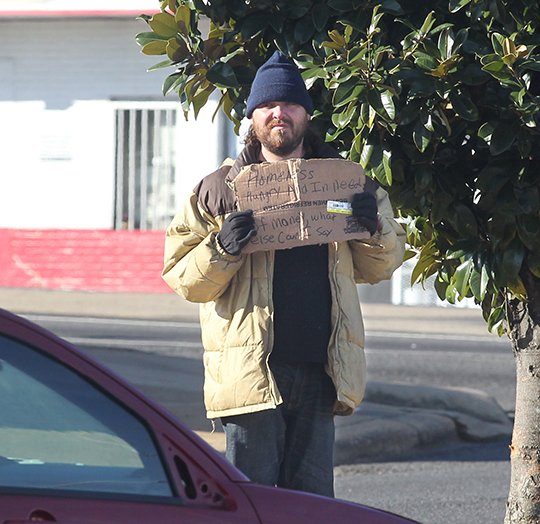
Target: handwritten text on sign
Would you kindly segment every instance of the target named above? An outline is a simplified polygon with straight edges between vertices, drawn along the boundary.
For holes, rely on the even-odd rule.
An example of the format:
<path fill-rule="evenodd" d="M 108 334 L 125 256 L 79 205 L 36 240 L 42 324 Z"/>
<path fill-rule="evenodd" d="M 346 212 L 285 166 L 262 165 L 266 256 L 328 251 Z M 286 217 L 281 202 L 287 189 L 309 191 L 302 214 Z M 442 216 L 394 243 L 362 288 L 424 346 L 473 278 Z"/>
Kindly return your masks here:
<path fill-rule="evenodd" d="M 312 160 L 295 159 L 283 161 L 250 165 L 244 167 L 234 181 L 234 186 L 239 210 L 253 209 L 258 234 L 242 252 L 246 253 L 265 250 L 284 249 L 304 245 L 324 243 L 369 237 L 369 233 L 349 214 L 328 211 L 327 206 L 329 201 L 350 202 L 353 194 L 362 192 L 371 186 L 360 165 L 341 159 L 322 159 Z"/>

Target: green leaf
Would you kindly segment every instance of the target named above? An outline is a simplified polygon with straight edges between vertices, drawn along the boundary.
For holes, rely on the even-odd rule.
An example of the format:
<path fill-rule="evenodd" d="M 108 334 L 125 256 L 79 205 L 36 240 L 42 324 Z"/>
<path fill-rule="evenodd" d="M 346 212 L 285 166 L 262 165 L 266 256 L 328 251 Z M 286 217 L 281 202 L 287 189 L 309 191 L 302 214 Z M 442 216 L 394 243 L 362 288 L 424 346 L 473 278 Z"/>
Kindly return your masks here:
<path fill-rule="evenodd" d="M 189 56 L 189 51 L 185 42 L 181 39 L 172 38 L 167 42 L 166 51 L 168 56 L 172 61 L 177 62 L 181 62 Z"/>
<path fill-rule="evenodd" d="M 415 178 L 415 193 L 419 195 L 424 194 L 427 190 L 431 188 L 433 177 L 433 172 L 431 166 L 425 165 L 420 165 L 414 170 Z"/>
<path fill-rule="evenodd" d="M 494 128 L 492 123 L 490 122 L 485 122 L 487 123 L 482 124 L 478 130 L 478 136 L 489 144 L 490 143 Z"/>
<path fill-rule="evenodd" d="M 135 38 L 137 42 L 140 46 L 143 46 L 151 42 L 158 40 L 167 40 L 167 37 L 160 36 L 153 32 L 141 32 L 143 33 L 138 33 Z"/>
<path fill-rule="evenodd" d="M 330 15 L 330 11 L 325 3 L 318 3 L 313 7 L 312 14 L 313 24 L 317 31 L 321 31 L 325 29 Z"/>
<path fill-rule="evenodd" d="M 449 98 L 453 108 L 457 115 L 468 121 L 476 121 L 479 117 L 478 109 L 470 98 L 469 94 L 465 91 L 460 89 L 450 91 Z"/>
<path fill-rule="evenodd" d="M 483 266 L 482 267 L 481 273 L 480 290 L 480 294 L 481 300 L 484 300 L 485 296 L 486 296 L 488 287 L 490 283 L 490 277 L 487 269 L 485 265 Z"/>
<path fill-rule="evenodd" d="M 277 13 L 272 13 L 268 18 L 270 26 L 277 32 L 275 33 L 282 33 L 284 26 L 285 22 L 285 18 L 281 15 Z"/>
<path fill-rule="evenodd" d="M 498 60 L 496 61 L 490 62 L 483 66 L 481 70 L 485 71 L 495 78 L 502 81 L 507 81 L 511 79 L 512 75 L 510 71 L 502 60 Z"/>
<path fill-rule="evenodd" d="M 518 278 L 525 254 L 524 248 L 520 240 L 516 237 L 504 250 L 501 256 L 496 259 L 499 263 L 497 269 L 497 282 L 503 286 L 510 286 L 515 283 Z"/>
<path fill-rule="evenodd" d="M 492 134 L 490 145 L 490 151 L 492 155 L 496 156 L 508 150 L 512 146 L 516 139 L 519 128 L 519 123 L 515 120 L 509 121 L 500 121 L 495 128 Z"/>
<path fill-rule="evenodd" d="M 434 78 L 427 76 L 422 74 L 421 76 L 417 76 L 411 83 L 409 93 L 411 98 L 416 97 L 421 98 L 425 98 L 429 97 L 435 93 L 436 89 L 436 82 Z"/>
<path fill-rule="evenodd" d="M 454 43 L 454 38 L 453 31 L 449 28 L 448 28 L 440 32 L 437 45 L 440 53 L 440 56 L 443 60 L 449 58 L 452 54 L 453 47 Z"/>
<path fill-rule="evenodd" d="M 432 137 L 432 133 L 426 129 L 421 120 L 418 120 L 414 128 L 413 133 L 413 140 L 418 150 L 422 153 L 426 151 L 429 146 Z"/>
<path fill-rule="evenodd" d="M 365 143 L 361 143 L 360 159 L 359 162 L 362 166 L 362 167 L 366 168 L 368 165 L 373 154 L 375 148 L 373 144 Z"/>
<path fill-rule="evenodd" d="M 210 85 L 204 89 L 199 91 L 193 98 L 192 103 L 195 119 L 197 118 L 200 111 L 206 104 L 210 96 L 215 89 L 214 85 Z"/>
<path fill-rule="evenodd" d="M 378 5 L 374 7 L 371 20 L 367 32 L 368 38 L 370 38 L 374 35 L 380 31 L 379 23 L 384 14 L 385 13 L 379 13 L 379 7 Z"/>
<path fill-rule="evenodd" d="M 478 177 L 477 186 L 483 193 L 491 192 L 498 193 L 503 186 L 508 183 L 512 175 L 511 171 L 505 166 L 496 163 L 492 163 L 485 166 L 480 173 Z"/>
<path fill-rule="evenodd" d="M 430 71 L 434 69 L 438 66 L 438 62 L 436 58 L 426 53 L 418 51 L 420 52 L 414 53 L 414 61 L 417 66 L 422 69 Z"/>
<path fill-rule="evenodd" d="M 340 105 L 343 105 L 358 85 L 357 79 L 353 78 L 341 83 L 334 91 L 332 98 L 332 103 L 334 107 L 340 107 Z"/>
<path fill-rule="evenodd" d="M 395 108 L 392 97 L 392 95 L 388 90 L 380 91 L 374 88 L 368 90 L 367 97 L 370 105 L 381 117 L 387 121 L 392 121 L 395 117 Z"/>
<path fill-rule="evenodd" d="M 528 253 L 526 262 L 528 267 L 531 272 L 536 278 L 540 278 L 540 251 Z"/>
<path fill-rule="evenodd" d="M 388 187 L 392 185 L 393 179 L 392 175 L 391 162 L 392 154 L 389 149 L 383 149 L 382 154 L 382 164 L 384 171 L 385 178 L 378 177 L 382 184 Z"/>
<path fill-rule="evenodd" d="M 281 10 L 283 14 L 286 18 L 297 19 L 302 17 L 308 13 L 312 7 L 312 0 L 296 0 L 294 1 L 290 1 L 280 6 Z"/>
<path fill-rule="evenodd" d="M 326 78 L 328 73 L 327 72 L 325 68 L 321 67 L 312 67 L 301 72 L 301 75 L 304 80 L 305 81 L 314 78 Z"/>
<path fill-rule="evenodd" d="M 405 262 L 413 258 L 417 255 L 416 251 L 410 249 L 406 249 L 405 252 L 403 260 L 403 262 Z"/>
<path fill-rule="evenodd" d="M 420 29 L 420 33 L 426 35 L 430 31 L 433 26 L 435 22 L 434 13 L 435 15 L 434 11 L 431 11 L 426 17 Z"/>
<path fill-rule="evenodd" d="M 450 214 L 449 210 L 452 202 L 452 196 L 445 191 L 440 188 L 437 188 L 433 195 L 432 199 L 431 212 L 430 216 L 433 224 L 437 224 L 445 220 Z"/>
<path fill-rule="evenodd" d="M 240 26 L 242 35 L 246 40 L 248 40 L 260 32 L 266 29 L 270 23 L 270 19 L 267 13 L 263 12 L 257 12 L 245 18 Z"/>
<path fill-rule="evenodd" d="M 169 38 L 175 35 L 178 31 L 178 27 L 175 20 L 174 16 L 168 13 L 162 12 L 152 16 L 148 23 L 152 30 L 159 35 Z"/>
<path fill-rule="evenodd" d="M 535 58 L 535 61 L 529 61 L 529 60 L 522 62 L 519 66 L 520 69 L 525 70 L 529 70 L 539 72 L 540 70 L 540 57 L 536 56 L 531 58 Z"/>
<path fill-rule="evenodd" d="M 502 56 L 506 54 L 504 50 L 504 45 L 506 38 L 505 36 L 497 32 L 493 32 L 491 35 L 491 40 L 493 49 L 497 55 Z"/>
<path fill-rule="evenodd" d="M 434 283 L 434 287 L 436 292 L 439 299 L 443 301 L 446 300 L 447 288 L 448 290 L 449 284 L 443 280 L 439 278 L 436 278 Z"/>
<path fill-rule="evenodd" d="M 154 71 L 160 69 L 168 67 L 169 67 L 176 64 L 175 63 L 169 59 L 168 59 L 154 65 L 147 69 L 148 72 Z"/>
<path fill-rule="evenodd" d="M 238 87 L 238 81 L 233 68 L 229 64 L 221 62 L 216 62 L 208 71 L 206 74 L 206 78 L 213 84 L 218 87 L 223 88 L 231 88 Z"/>
<path fill-rule="evenodd" d="M 350 41 L 352 36 L 353 30 L 352 26 L 348 25 L 345 25 L 344 35 L 346 43 L 348 44 Z"/>
<path fill-rule="evenodd" d="M 503 307 L 499 306 L 491 310 L 488 318 L 487 325 L 489 331 L 492 332 L 494 328 L 498 330 L 500 324 L 504 321 L 505 317 L 504 311 Z"/>
<path fill-rule="evenodd" d="M 335 29 L 328 32 L 328 36 L 331 38 L 332 42 L 336 44 L 337 48 L 342 48 L 346 45 L 346 41 L 344 37 L 340 32 Z"/>
<path fill-rule="evenodd" d="M 381 101 L 386 114 L 388 120 L 394 120 L 396 116 L 395 105 L 393 99 L 392 93 L 387 90 L 380 92 Z"/>
<path fill-rule="evenodd" d="M 398 115 L 399 119 L 399 125 L 407 125 L 414 121 L 418 116 L 421 106 L 421 101 L 417 100 L 413 100 L 408 102 L 406 106 L 400 111 Z"/>
<path fill-rule="evenodd" d="M 294 35 L 295 40 L 300 44 L 307 42 L 311 38 L 315 31 L 315 27 L 313 23 L 312 16 L 308 14 L 302 18 L 297 21 L 295 26 Z"/>
<path fill-rule="evenodd" d="M 162 91 L 164 96 L 165 96 L 171 91 L 180 83 L 187 78 L 182 74 L 171 74 L 166 78 L 164 82 Z"/>
<path fill-rule="evenodd" d="M 538 215 L 529 215 L 527 216 L 522 216 L 518 217 L 518 233 L 519 237 L 523 243 L 531 252 L 536 253 L 536 252 L 540 253 L 540 222 L 538 219 Z"/>
<path fill-rule="evenodd" d="M 146 44 L 142 47 L 141 52 L 146 55 L 161 55 L 166 54 L 167 42 L 166 40 L 155 40 Z"/>
<path fill-rule="evenodd" d="M 482 70 L 482 68 L 476 63 L 474 64 L 469 64 L 467 65 L 456 73 L 454 73 L 456 78 L 464 84 L 470 86 L 478 86 L 486 83 L 490 78 L 489 74 Z"/>
<path fill-rule="evenodd" d="M 350 104 L 345 110 L 339 113 L 334 113 L 331 118 L 333 125 L 337 128 L 345 128 L 349 124 L 352 119 L 354 115 L 356 110 L 356 106 L 354 104 Z"/>
<path fill-rule="evenodd" d="M 470 0 L 450 0 L 449 3 L 449 11 L 453 13 L 457 12 L 458 11 L 467 5 L 472 1 Z"/>
<path fill-rule="evenodd" d="M 478 226 L 476 218 L 474 214 L 468 206 L 458 203 L 454 208 L 453 216 L 449 217 L 450 222 L 453 227 L 460 236 L 462 238 L 476 238 L 478 234 Z"/>
<path fill-rule="evenodd" d="M 182 5 L 177 8 L 175 15 L 175 21 L 178 27 L 184 35 L 188 35 L 191 31 L 191 11 L 189 7 L 185 5 Z"/>
<path fill-rule="evenodd" d="M 461 299 L 466 297 L 470 287 L 469 281 L 474 267 L 472 260 L 469 259 L 461 264 L 455 271 L 454 276 L 455 288 Z"/>
<path fill-rule="evenodd" d="M 404 13 L 403 9 L 398 1 L 394 0 L 383 0 L 381 3 L 381 11 L 388 13 L 392 15 L 401 15 Z"/>
<path fill-rule="evenodd" d="M 353 7 L 352 1 L 350 0 L 329 0 L 328 2 L 327 0 L 327 5 L 331 8 L 339 12 L 346 12 L 350 11 Z"/>
<path fill-rule="evenodd" d="M 391 158 L 391 152 L 387 145 L 380 142 L 376 134 L 369 136 L 367 140 L 362 145 L 362 150 L 359 161 L 364 168 L 368 177 L 375 179 L 380 182 L 383 186 L 390 186 L 392 183 Z"/>
<path fill-rule="evenodd" d="M 470 289 L 477 303 L 482 301 L 481 293 L 481 275 L 473 268 L 469 279 L 469 283 Z"/>
<path fill-rule="evenodd" d="M 515 238 L 517 230 L 516 218 L 502 209 L 500 210 L 494 210 L 494 213 L 487 225 L 487 229 L 494 245 L 501 249 L 506 249 L 507 245 Z M 507 195 L 503 192 L 502 192 L 503 196 Z"/>
<path fill-rule="evenodd" d="M 435 264 L 437 259 L 437 255 L 438 251 L 434 242 L 433 241 L 429 241 L 422 247 L 418 261 L 411 273 L 411 285 L 426 279 L 428 274 Z"/>
<path fill-rule="evenodd" d="M 514 184 L 514 192 L 519 208 L 515 214 L 534 215 L 538 216 L 540 200 L 538 187 Z"/>

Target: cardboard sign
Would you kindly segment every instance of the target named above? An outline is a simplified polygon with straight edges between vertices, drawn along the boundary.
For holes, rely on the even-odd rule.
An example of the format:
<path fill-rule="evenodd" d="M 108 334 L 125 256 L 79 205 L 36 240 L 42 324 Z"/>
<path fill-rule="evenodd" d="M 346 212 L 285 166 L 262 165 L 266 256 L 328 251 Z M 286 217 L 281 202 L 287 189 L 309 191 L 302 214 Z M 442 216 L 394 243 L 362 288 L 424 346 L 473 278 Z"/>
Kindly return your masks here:
<path fill-rule="evenodd" d="M 268 163 L 252 164 L 244 167 L 233 182 L 239 210 L 253 209 L 257 234 L 243 250 L 244 253 L 291 248 L 297 246 L 355 239 L 369 238 L 369 234 L 352 215 L 349 203 L 353 194 L 368 191 L 374 192 L 374 184 L 364 173 L 361 165 L 341 159 L 317 159 L 311 160 L 294 159 Z"/>

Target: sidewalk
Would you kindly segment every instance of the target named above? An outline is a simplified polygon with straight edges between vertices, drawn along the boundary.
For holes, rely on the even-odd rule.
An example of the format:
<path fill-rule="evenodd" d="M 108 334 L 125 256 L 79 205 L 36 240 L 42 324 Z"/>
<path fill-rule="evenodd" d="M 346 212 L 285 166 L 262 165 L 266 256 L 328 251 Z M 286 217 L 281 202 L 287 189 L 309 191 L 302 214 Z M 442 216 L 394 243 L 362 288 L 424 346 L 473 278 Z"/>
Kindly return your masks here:
<path fill-rule="evenodd" d="M 106 293 L 75 291 L 63 291 L 26 288 L 0 288 L 0 307 L 19 313 L 62 315 L 73 315 L 120 318 L 138 318 L 162 320 L 198 319 L 198 305 L 186 301 L 172 293 Z M 377 331 L 418 333 L 457 334 L 493 337 L 488 331 L 479 309 L 432 307 L 397 306 L 386 304 L 363 303 L 362 307 L 364 316 L 364 322 L 368 331 Z"/>
<path fill-rule="evenodd" d="M 336 464 L 404 456 L 416 450 L 462 439 L 480 441 L 511 438 L 512 422 L 496 401 L 479 391 L 376 382 L 369 382 L 365 400 L 352 417 L 336 417 Z M 174 294 L 106 293 L 9 288 L 0 288 L 0 307 L 21 314 L 39 314 L 165 320 L 169 321 L 198 320 L 198 306 L 187 302 Z M 497 338 L 488 332 L 479 310 L 454 308 L 398 306 L 366 303 L 362 305 L 366 332 L 409 333 Z M 201 433 L 216 449 L 223 450 L 224 444 L 223 433 Z"/>

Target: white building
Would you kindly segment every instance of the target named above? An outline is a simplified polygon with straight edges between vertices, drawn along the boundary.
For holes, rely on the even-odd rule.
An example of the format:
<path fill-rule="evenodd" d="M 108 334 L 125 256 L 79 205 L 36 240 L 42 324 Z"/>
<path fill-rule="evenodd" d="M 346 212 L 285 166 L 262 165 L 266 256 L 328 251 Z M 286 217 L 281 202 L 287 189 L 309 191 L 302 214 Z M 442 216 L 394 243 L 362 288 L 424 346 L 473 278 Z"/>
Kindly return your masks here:
<path fill-rule="evenodd" d="M 0 195 L 0 228 L 35 228 L 162 229 L 174 213 L 179 197 L 235 150 L 234 138 L 228 147 L 229 127 L 222 119 L 214 123 L 210 120 L 216 103 L 211 101 L 196 121 L 185 122 L 176 94 L 164 99 L 161 89 L 168 70 L 145 71 L 164 58 L 143 56 L 135 40 L 136 33 L 148 31 L 146 23 L 135 18 L 142 13 L 156 13 L 157 0 L 0 0 L 0 169 L 2 184 Z"/>

